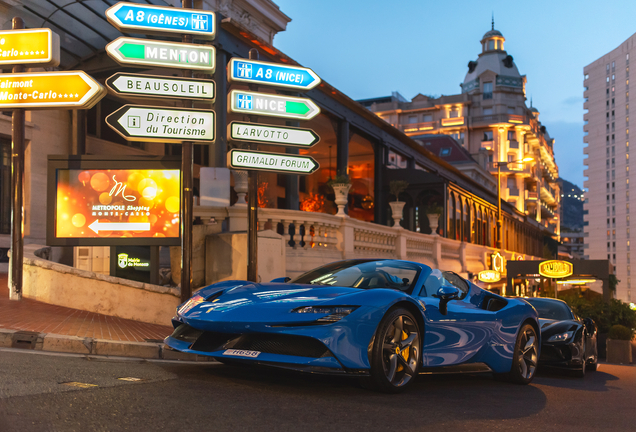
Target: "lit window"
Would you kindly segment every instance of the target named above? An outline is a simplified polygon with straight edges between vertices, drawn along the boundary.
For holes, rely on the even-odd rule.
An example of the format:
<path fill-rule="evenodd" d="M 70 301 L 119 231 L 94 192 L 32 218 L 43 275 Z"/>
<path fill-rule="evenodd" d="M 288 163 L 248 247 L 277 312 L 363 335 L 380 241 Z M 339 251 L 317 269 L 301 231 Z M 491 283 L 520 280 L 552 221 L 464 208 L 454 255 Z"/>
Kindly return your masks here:
<path fill-rule="evenodd" d="M 405 157 L 393 151 L 389 150 L 388 155 L 388 159 L 387 168 L 392 169 L 406 169 L 408 166 L 408 159 Z"/>
<path fill-rule="evenodd" d="M 451 147 L 445 147 L 447 148 L 442 148 L 440 151 L 440 157 L 449 156 L 451 153 Z"/>

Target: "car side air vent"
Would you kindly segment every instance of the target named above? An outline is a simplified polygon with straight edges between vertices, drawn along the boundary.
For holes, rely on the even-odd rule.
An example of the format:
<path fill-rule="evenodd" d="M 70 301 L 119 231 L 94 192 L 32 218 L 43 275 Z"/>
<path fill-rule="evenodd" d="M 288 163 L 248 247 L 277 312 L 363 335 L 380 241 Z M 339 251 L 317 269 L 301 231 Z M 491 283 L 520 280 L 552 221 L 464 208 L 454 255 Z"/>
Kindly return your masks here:
<path fill-rule="evenodd" d="M 221 296 L 225 291 L 226 290 L 221 290 L 211 295 L 204 300 L 208 302 L 209 302 L 213 301 Z"/>
<path fill-rule="evenodd" d="M 484 305 L 485 305 L 484 309 L 486 310 L 495 312 L 500 310 L 506 306 L 508 302 L 506 300 L 493 297 L 489 297 L 484 300 Z"/>

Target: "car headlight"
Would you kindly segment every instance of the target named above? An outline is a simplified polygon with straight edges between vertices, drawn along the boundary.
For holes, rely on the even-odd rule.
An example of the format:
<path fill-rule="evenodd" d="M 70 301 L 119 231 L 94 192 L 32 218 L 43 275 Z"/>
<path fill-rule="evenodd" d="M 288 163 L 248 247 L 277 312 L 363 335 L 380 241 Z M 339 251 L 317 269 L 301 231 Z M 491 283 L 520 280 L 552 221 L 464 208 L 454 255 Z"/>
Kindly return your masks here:
<path fill-rule="evenodd" d="M 570 339 L 574 333 L 573 331 L 567 331 L 567 332 L 556 334 L 552 336 L 548 339 L 548 342 L 564 342 Z"/>
<path fill-rule="evenodd" d="M 305 306 L 296 308 L 291 311 L 293 313 L 301 313 L 305 314 L 309 313 L 314 314 L 325 314 L 326 316 L 320 318 L 315 322 L 334 322 L 338 321 L 344 317 L 348 315 L 358 308 L 358 306 Z"/>

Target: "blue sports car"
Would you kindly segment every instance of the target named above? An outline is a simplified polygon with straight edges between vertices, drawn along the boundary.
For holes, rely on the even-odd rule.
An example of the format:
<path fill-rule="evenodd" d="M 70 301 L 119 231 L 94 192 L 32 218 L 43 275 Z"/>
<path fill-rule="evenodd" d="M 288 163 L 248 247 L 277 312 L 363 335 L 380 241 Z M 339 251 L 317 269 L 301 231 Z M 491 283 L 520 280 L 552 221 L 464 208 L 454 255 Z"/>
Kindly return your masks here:
<path fill-rule="evenodd" d="M 381 259 L 367 260 L 358 259 L 335 262 L 310 271 L 292 280 L 281 278 L 268 283 L 255 283 L 244 281 L 225 281 L 199 289 L 190 300 L 178 307 L 177 314 L 173 319 L 174 333 L 165 339 L 165 344 L 174 350 L 210 356 L 227 363 L 240 362 L 273 366 L 317 373 L 338 373 L 361 377 L 366 385 L 385 392 L 399 392 L 411 384 L 419 371 L 448 370 L 464 364 L 491 370 L 496 376 L 523 384 L 531 382 L 535 373 L 541 345 L 537 311 L 523 300 L 505 298 L 484 290 L 451 272 L 442 271 L 414 262 Z"/>

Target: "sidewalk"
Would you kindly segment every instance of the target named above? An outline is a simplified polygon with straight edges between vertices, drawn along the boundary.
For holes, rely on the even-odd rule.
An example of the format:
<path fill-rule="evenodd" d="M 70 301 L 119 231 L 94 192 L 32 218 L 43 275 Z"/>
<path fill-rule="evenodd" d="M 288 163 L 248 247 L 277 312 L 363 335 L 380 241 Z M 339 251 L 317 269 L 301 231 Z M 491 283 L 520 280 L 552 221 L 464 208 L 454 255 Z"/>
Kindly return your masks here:
<path fill-rule="evenodd" d="M 161 341 L 173 331 L 169 325 L 163 326 L 145 323 L 43 303 L 24 298 L 19 301 L 9 301 L 9 292 L 7 284 L 7 274 L 0 274 L 0 328 L 82 337 L 117 341 L 140 342 L 150 342 Z"/>
<path fill-rule="evenodd" d="M 19 301 L 10 301 L 7 283 L 7 274 L 0 274 L 0 347 L 14 347 L 47 351 L 62 352 L 90 355 L 98 355 L 177 360 L 204 361 L 213 360 L 208 357 L 176 352 L 166 349 L 162 342 L 164 338 L 172 333 L 172 327 L 145 323 L 48 304 L 24 298 Z"/>

